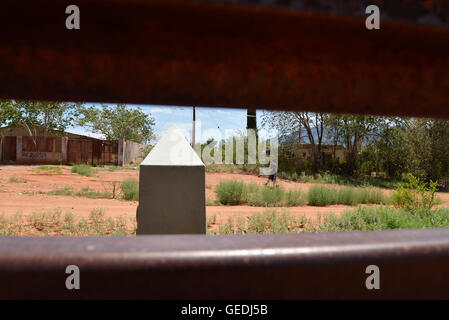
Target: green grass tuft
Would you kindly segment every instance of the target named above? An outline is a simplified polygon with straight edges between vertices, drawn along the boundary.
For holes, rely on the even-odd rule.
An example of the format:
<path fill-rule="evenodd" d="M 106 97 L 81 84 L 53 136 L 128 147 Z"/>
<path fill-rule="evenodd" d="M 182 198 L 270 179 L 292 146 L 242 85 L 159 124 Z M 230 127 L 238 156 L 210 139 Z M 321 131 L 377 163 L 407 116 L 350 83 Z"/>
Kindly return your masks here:
<path fill-rule="evenodd" d="M 82 176 L 85 176 L 90 177 L 93 175 L 93 171 L 91 166 L 86 164 L 77 164 L 72 166 L 71 171 L 72 173 L 76 173 Z"/>
<path fill-rule="evenodd" d="M 88 187 L 85 187 L 83 188 L 75 194 L 76 196 L 83 197 L 98 199 L 98 198 L 111 199 L 113 198 L 113 194 L 110 192 L 105 191 L 101 192 L 92 190 Z"/>
<path fill-rule="evenodd" d="M 387 204 L 390 202 L 389 198 L 384 195 L 381 190 L 375 188 L 343 187 L 338 188 L 329 186 L 316 185 L 311 187 L 308 194 L 308 204 L 312 206 L 324 206 L 338 204 L 348 205 L 367 204 Z"/>
<path fill-rule="evenodd" d="M 252 206 L 277 207 L 284 206 L 300 206 L 306 204 L 306 199 L 304 194 L 299 190 L 286 190 L 279 186 L 262 186 L 255 183 L 246 184 L 240 181 L 232 180 L 227 180 L 225 181 L 221 181 L 215 190 L 218 200 L 218 202 L 224 205 L 233 205 L 248 204 Z"/>
<path fill-rule="evenodd" d="M 43 171 L 47 173 L 58 174 L 62 174 L 62 170 L 60 167 L 47 165 L 42 165 L 32 170 L 34 172 L 39 173 L 43 172 Z"/>
<path fill-rule="evenodd" d="M 72 196 L 73 194 L 73 188 L 70 186 L 64 186 L 63 188 L 57 189 L 47 192 L 47 194 L 51 195 L 55 195 Z"/>
<path fill-rule="evenodd" d="M 121 187 L 123 194 L 123 198 L 124 200 L 133 201 L 138 201 L 139 199 L 139 183 L 137 179 L 133 178 L 129 178 L 124 180 L 121 182 Z"/>
<path fill-rule="evenodd" d="M 240 216 L 229 217 L 227 223 L 218 227 L 218 234 L 247 234 L 270 233 L 279 233 L 304 232 L 308 222 L 305 217 L 300 217 L 298 218 L 291 215 L 285 210 L 278 212 L 275 210 L 271 209 L 264 212 L 254 214 L 246 218 L 246 219 Z"/>
<path fill-rule="evenodd" d="M 233 180 L 228 180 L 224 181 L 220 181 L 215 190 L 219 202 L 225 205 L 237 205 L 245 203 L 245 187 L 244 183 L 239 181 Z"/>
<path fill-rule="evenodd" d="M 11 176 L 10 175 L 9 182 L 14 183 L 26 183 L 27 181 L 27 179 L 21 177 L 17 177 L 15 174 Z"/>

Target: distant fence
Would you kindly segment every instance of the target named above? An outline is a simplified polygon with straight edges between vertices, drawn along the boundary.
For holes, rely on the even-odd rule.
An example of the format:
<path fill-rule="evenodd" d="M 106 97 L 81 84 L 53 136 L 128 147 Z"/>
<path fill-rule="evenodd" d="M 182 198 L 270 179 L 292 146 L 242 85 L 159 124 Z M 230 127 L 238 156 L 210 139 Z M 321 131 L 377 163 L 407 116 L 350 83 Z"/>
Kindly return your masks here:
<path fill-rule="evenodd" d="M 75 139 L 69 138 L 67 146 L 67 163 L 104 164 L 118 165 L 118 141 L 107 141 L 84 139 Z"/>
<path fill-rule="evenodd" d="M 118 165 L 124 165 L 138 160 L 142 160 L 145 156 L 145 145 L 140 144 L 132 141 L 128 141 L 121 138 L 118 142 L 118 152 L 119 156 Z"/>

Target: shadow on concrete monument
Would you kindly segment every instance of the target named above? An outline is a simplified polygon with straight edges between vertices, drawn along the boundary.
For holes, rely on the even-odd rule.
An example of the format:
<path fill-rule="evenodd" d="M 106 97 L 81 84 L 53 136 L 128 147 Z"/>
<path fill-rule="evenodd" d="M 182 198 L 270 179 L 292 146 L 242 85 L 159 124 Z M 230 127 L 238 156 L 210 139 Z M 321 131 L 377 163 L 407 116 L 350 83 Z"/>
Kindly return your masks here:
<path fill-rule="evenodd" d="M 139 205 L 137 209 L 137 235 L 152 234 L 206 234 L 205 189 L 205 167 L 200 158 L 177 127 L 173 125 L 168 129 L 160 140 L 140 165 L 139 200 Z"/>

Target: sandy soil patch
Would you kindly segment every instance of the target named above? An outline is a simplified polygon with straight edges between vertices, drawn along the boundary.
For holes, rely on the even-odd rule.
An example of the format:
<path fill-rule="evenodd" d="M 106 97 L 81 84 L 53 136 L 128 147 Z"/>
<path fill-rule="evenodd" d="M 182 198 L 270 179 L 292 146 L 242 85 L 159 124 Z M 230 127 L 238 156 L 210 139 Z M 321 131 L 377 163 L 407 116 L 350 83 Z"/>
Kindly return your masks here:
<path fill-rule="evenodd" d="M 133 177 L 139 179 L 139 170 L 123 169 L 109 171 L 105 168 L 98 168 L 93 177 L 85 177 L 71 172 L 71 166 L 58 166 L 63 170 L 61 174 L 42 172 L 37 174 L 36 170 L 37 166 L 0 166 L 0 214 L 10 215 L 19 212 L 26 215 L 38 211 L 46 211 L 57 208 L 61 209 L 63 213 L 70 212 L 81 217 L 87 217 L 93 208 L 103 208 L 107 216 L 115 217 L 122 215 L 129 217 L 135 217 L 136 210 L 138 203 L 116 199 L 94 199 L 72 196 L 62 196 L 42 194 L 66 186 L 71 186 L 75 192 L 85 187 L 98 191 L 108 190 L 114 182 L 118 183 L 127 178 Z M 239 215 L 246 217 L 258 212 L 262 212 L 267 209 L 263 207 L 241 206 L 206 206 L 207 215 L 216 215 L 216 224 L 225 224 L 229 217 Z M 246 183 L 253 182 L 261 184 L 266 182 L 266 178 L 247 174 L 229 173 L 206 173 L 206 184 L 210 189 L 206 188 L 206 196 L 215 199 L 215 188 L 221 180 L 240 180 Z M 317 217 L 332 213 L 339 214 L 354 207 L 339 205 L 324 207 L 307 206 L 286 208 L 291 215 L 311 218 Z M 314 184 L 279 180 L 279 184 L 286 189 L 296 188 L 306 192 Z M 449 193 L 439 193 L 438 195 L 444 202 L 443 206 L 449 206 Z M 25 183 L 10 182 L 10 176 L 26 179 Z M 384 193 L 392 193 L 389 189 Z M 279 211 L 283 208 L 273 208 Z"/>

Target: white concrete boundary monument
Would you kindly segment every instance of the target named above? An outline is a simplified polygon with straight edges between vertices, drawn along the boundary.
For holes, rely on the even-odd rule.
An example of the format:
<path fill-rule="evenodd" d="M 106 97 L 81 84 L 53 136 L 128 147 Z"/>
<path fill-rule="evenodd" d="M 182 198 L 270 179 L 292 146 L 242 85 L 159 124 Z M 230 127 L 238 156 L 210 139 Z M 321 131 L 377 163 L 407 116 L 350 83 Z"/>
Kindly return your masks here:
<path fill-rule="evenodd" d="M 205 234 L 206 230 L 205 185 L 205 166 L 179 129 L 173 125 L 167 131 L 140 165 L 139 194 L 139 205 L 137 211 L 137 234 Z"/>

